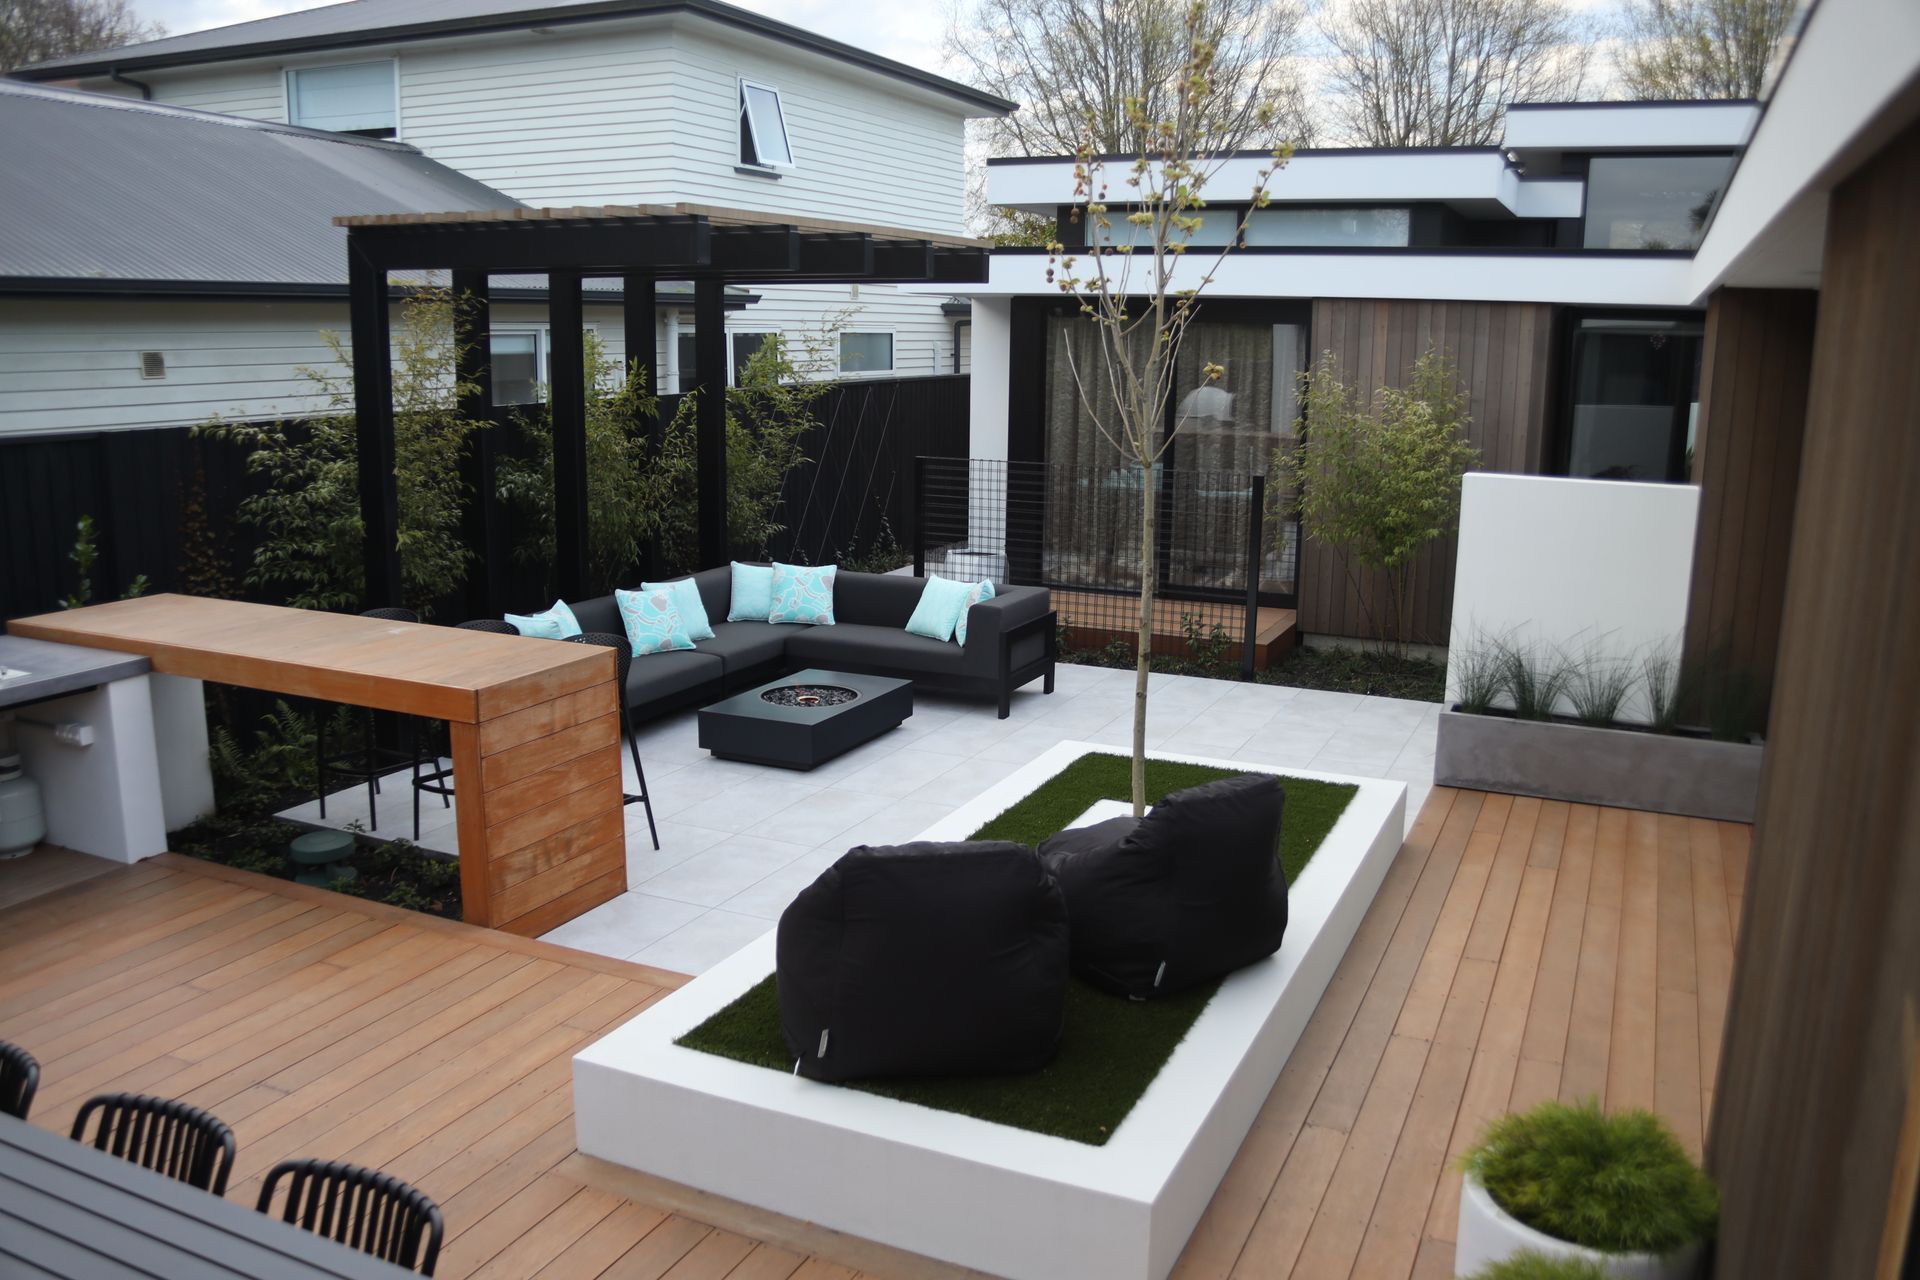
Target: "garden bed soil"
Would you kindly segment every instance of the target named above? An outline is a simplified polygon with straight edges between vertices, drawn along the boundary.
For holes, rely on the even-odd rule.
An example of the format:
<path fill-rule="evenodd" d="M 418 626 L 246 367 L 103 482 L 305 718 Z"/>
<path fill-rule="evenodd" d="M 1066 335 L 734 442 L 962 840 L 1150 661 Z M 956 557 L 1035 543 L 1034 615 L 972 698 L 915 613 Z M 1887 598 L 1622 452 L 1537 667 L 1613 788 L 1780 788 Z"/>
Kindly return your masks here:
<path fill-rule="evenodd" d="M 856 1082 L 845 1087 L 1096 1146 L 1104 1144 L 1155 1078 L 1215 994 L 1218 982 L 1154 1001 L 1132 1001 L 1105 993 L 1077 979 L 1070 980 L 1060 1051 L 1051 1063 L 1037 1072 L 1006 1076 Z M 1130 758 L 1092 752 L 1082 756 L 1011 808 L 977 830 L 972 837 L 1037 845 L 1102 800 L 1130 798 Z M 776 981 L 771 975 L 675 1042 L 687 1047 L 778 1071 L 789 1072 L 793 1064 L 781 1034 Z M 1352 785 L 1282 776 L 1287 794 L 1279 856 L 1290 884 L 1305 867 L 1356 792 Z M 1174 761 L 1148 760 L 1148 801 L 1154 804 L 1170 792 L 1246 772 Z"/>
<path fill-rule="evenodd" d="M 1262 684 L 1434 702 L 1445 701 L 1445 663 L 1419 657 L 1400 658 L 1379 651 L 1330 647 L 1301 646 L 1290 651 L 1278 664 L 1256 672 L 1254 680 Z M 1154 672 L 1230 680 L 1242 679 L 1238 664 L 1156 656 L 1151 663 Z M 1127 670 L 1135 669 L 1132 648 L 1117 644 L 1104 649 L 1062 650 L 1058 659 L 1063 662 Z"/>
<path fill-rule="evenodd" d="M 432 856 L 405 840 L 371 844 L 361 839 L 347 863 L 356 873 L 352 880 L 335 880 L 326 887 L 338 892 L 454 920 L 462 919 L 459 868 L 455 860 Z M 215 814 L 169 834 L 167 847 L 175 852 L 262 875 L 291 880 L 297 869 L 286 855 L 289 842 L 310 829 L 274 818 Z"/>

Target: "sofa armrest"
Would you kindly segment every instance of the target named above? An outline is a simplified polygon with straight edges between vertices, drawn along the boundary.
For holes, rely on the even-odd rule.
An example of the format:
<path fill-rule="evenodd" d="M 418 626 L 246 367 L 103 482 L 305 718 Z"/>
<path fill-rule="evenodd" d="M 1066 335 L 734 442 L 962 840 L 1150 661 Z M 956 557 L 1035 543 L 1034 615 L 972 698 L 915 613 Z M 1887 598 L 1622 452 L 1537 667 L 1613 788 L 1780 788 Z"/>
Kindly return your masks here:
<path fill-rule="evenodd" d="M 1002 656 L 1006 637 L 1051 613 L 1050 592 L 1043 588 L 1025 588 L 1013 587 L 990 599 L 971 606 L 967 614 L 968 634 L 964 650 L 964 665 L 972 673 L 983 676 L 1002 676 Z"/>

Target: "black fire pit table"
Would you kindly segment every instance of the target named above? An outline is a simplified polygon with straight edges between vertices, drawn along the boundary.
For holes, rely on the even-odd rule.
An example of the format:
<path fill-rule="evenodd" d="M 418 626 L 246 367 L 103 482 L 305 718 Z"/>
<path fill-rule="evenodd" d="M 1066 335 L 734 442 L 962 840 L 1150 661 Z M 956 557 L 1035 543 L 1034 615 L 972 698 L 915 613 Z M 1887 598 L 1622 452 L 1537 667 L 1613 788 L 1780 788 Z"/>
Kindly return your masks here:
<path fill-rule="evenodd" d="M 912 715 L 912 684 L 905 680 L 810 668 L 743 692 L 698 711 L 698 744 L 720 758 L 807 771 L 879 736 Z"/>

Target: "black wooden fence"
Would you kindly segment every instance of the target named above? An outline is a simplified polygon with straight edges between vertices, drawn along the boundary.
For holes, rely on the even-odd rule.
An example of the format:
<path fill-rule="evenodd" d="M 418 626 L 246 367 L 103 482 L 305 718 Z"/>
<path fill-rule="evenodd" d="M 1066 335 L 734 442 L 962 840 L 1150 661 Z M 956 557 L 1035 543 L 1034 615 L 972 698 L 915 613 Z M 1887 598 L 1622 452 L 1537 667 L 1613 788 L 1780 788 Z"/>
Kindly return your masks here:
<path fill-rule="evenodd" d="M 0 619 L 49 610 L 75 590 L 76 570 L 70 558 L 80 517 L 92 515 L 98 530 L 99 556 L 92 576 L 94 600 L 114 599 L 143 573 L 155 591 L 183 591 L 223 573 L 236 583 L 245 576 L 259 538 L 237 516 L 239 506 L 258 486 L 237 447 L 193 438 L 185 427 L 46 437 L 0 438 Z M 912 505 L 913 457 L 926 454 L 963 455 L 967 452 L 969 379 L 963 374 L 850 382 L 835 385 L 814 407 L 822 427 L 804 445 L 810 461 L 790 474 L 785 485 L 783 522 L 788 529 L 772 550 L 783 558 L 816 562 L 871 556 L 888 538 L 905 545 L 917 518 Z M 493 611 L 545 607 L 524 572 L 506 575 L 510 598 L 495 601 Z M 666 397 L 661 414 L 671 415 L 674 398 Z"/>

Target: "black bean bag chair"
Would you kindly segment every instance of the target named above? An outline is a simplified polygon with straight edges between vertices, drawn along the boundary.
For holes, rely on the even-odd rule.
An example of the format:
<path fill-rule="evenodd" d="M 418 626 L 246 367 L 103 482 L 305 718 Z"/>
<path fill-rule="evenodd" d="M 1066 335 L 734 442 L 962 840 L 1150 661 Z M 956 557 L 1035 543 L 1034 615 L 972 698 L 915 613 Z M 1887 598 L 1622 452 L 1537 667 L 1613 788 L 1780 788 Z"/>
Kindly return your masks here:
<path fill-rule="evenodd" d="M 823 1082 L 883 1077 L 1012 1073 L 1037 1069 L 1051 1060 L 1061 1034 L 1068 969 L 1068 925 L 1062 893 L 1031 848 L 1006 842 L 918 843 L 892 847 L 855 847 L 796 897 L 780 918 L 777 940 L 777 985 L 783 1036 L 801 1074 Z"/>
<path fill-rule="evenodd" d="M 1040 857 L 1061 883 L 1070 910 L 1073 971 L 1100 988 L 1136 999 L 1168 994 L 1202 984 L 1274 953 L 1281 944 L 1287 921 L 1287 885 L 1277 855 L 1285 796 L 1277 777 L 1249 773 L 1170 794 L 1140 819 L 1126 816 L 1059 833 L 1040 845 Z"/>

